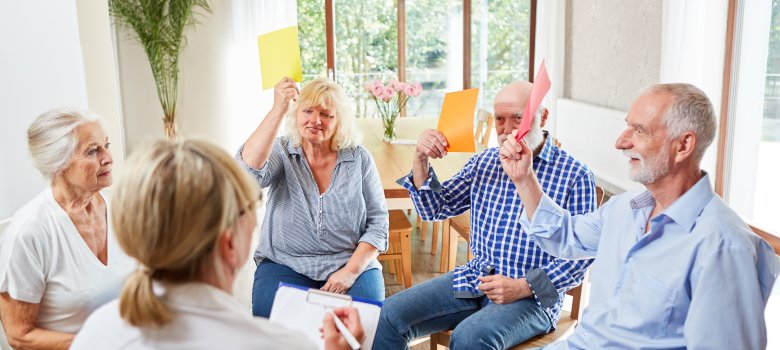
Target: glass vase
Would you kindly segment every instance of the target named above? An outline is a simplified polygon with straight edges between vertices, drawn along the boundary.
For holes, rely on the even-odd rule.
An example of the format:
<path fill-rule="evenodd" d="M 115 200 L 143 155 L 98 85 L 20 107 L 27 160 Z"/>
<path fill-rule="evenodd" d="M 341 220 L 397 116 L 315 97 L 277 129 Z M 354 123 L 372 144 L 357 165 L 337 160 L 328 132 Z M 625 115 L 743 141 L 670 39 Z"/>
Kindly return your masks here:
<path fill-rule="evenodd" d="M 389 116 L 382 116 L 383 130 L 383 140 L 386 142 L 391 142 L 397 139 L 396 126 L 396 122 L 398 115 L 394 114 Z"/>

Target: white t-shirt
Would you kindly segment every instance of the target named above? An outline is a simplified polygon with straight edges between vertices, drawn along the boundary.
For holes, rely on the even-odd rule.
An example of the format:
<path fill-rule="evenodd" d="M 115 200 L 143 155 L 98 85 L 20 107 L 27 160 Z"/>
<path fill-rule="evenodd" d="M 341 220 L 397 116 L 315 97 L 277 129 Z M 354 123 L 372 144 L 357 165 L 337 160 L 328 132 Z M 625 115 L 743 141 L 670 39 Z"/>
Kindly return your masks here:
<path fill-rule="evenodd" d="M 130 325 L 121 319 L 118 300 L 106 304 L 91 315 L 82 329 L 75 338 L 70 349 L 101 349 L 105 350 L 114 349 L 317 349 L 316 345 L 310 342 L 305 335 L 272 323 L 266 319 L 253 317 L 249 309 L 245 308 L 229 294 L 206 283 L 195 282 L 176 285 L 166 285 L 155 283 L 155 292 L 173 312 L 173 322 L 159 328 L 153 327 L 138 328 Z"/>
<path fill-rule="evenodd" d="M 109 202 L 102 193 L 107 209 L 107 266 L 103 264 L 89 248 L 64 210 L 54 199 L 51 188 L 47 188 L 30 202 L 16 212 L 0 243 L 0 293 L 7 292 L 12 299 L 39 304 L 37 324 L 40 328 L 67 333 L 77 333 L 91 312 L 118 296 L 126 276 L 136 268 L 136 263 L 124 253 L 117 243 L 111 227 Z"/>

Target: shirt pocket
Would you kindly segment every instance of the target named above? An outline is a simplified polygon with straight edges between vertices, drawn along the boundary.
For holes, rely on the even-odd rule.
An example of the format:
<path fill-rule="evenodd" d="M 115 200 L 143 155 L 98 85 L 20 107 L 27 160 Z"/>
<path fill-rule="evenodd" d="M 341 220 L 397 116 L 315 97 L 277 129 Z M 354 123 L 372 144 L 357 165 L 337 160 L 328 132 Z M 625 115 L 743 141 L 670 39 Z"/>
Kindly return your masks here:
<path fill-rule="evenodd" d="M 651 338 L 657 338 L 665 336 L 669 327 L 670 318 L 673 311 L 677 294 L 676 290 L 667 286 L 664 282 L 644 271 L 635 269 L 632 280 L 629 281 L 629 287 L 625 290 L 618 290 L 620 302 L 620 307 L 617 311 L 619 316 L 614 324 L 625 327 L 629 331 L 640 332 Z"/>

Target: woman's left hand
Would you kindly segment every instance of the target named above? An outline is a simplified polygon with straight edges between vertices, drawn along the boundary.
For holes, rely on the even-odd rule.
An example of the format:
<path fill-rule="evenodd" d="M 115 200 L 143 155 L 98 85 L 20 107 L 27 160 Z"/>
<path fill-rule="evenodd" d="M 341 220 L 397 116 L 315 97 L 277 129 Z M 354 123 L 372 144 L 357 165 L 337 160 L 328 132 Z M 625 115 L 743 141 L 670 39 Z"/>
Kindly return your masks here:
<path fill-rule="evenodd" d="M 347 267 L 345 267 L 331 274 L 326 283 L 320 290 L 331 292 L 343 294 L 347 292 L 352 286 L 356 280 L 360 273 L 355 273 L 348 270 Z"/>

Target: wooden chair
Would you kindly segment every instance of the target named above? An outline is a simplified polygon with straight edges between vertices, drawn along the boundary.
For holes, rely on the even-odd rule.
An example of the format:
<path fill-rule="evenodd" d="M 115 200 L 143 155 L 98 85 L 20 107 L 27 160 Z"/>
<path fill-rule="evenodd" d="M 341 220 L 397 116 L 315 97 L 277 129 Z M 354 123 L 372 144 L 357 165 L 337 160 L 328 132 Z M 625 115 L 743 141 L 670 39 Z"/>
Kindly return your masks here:
<path fill-rule="evenodd" d="M 560 338 L 571 334 L 578 323 L 580 314 L 586 305 L 583 302 L 588 300 L 586 288 L 584 287 L 589 279 L 587 271 L 581 285 L 566 292 L 572 299 L 572 303 L 571 310 L 563 310 L 554 332 L 539 335 L 528 340 L 509 349 L 518 350 L 545 346 L 555 341 Z M 452 332 L 451 330 L 449 331 L 433 333 L 430 337 L 430 350 L 437 350 L 439 345 L 443 346 L 448 348 Z"/>
<path fill-rule="evenodd" d="M 487 147 L 492 130 L 495 119 L 493 115 L 489 112 L 483 109 L 479 109 L 477 116 L 477 123 L 474 137 L 476 142 L 481 144 L 485 147 Z"/>
<path fill-rule="evenodd" d="M 389 222 L 390 224 L 388 244 L 388 250 L 377 257 L 379 261 L 389 260 L 390 266 L 388 270 L 396 275 L 398 283 L 403 283 L 404 288 L 409 288 L 412 284 L 411 255 L 411 246 L 410 239 L 412 227 L 406 216 L 402 210 L 389 210 Z"/>

